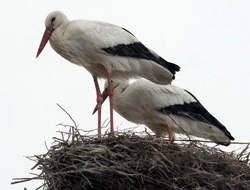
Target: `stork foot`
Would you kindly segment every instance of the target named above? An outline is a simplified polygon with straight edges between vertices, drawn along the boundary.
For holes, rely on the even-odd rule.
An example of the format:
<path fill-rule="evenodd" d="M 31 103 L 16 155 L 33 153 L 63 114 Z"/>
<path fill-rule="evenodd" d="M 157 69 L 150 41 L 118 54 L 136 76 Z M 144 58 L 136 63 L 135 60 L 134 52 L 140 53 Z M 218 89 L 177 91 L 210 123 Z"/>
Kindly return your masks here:
<path fill-rule="evenodd" d="M 93 76 L 95 87 L 96 88 L 97 100 L 96 98 L 97 103 L 98 119 L 98 138 L 101 138 L 101 110 L 103 101 L 103 97 L 100 91 L 100 90 L 97 77 L 95 76 Z"/>
<path fill-rule="evenodd" d="M 175 139 L 175 138 L 172 131 L 170 126 L 168 125 L 166 125 L 167 131 L 168 131 L 169 139 L 169 143 L 173 143 Z"/>
<path fill-rule="evenodd" d="M 112 136 L 114 133 L 114 128 L 113 113 L 113 103 L 114 91 L 110 75 L 107 69 L 106 73 L 109 86 L 108 94 L 110 102 L 110 132 Z"/>

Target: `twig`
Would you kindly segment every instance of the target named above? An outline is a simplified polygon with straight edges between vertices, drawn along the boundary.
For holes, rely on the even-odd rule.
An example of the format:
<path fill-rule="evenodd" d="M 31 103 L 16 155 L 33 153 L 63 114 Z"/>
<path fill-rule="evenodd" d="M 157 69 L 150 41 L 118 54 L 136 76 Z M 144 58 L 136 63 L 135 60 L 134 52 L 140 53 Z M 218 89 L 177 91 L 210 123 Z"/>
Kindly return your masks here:
<path fill-rule="evenodd" d="M 11 182 L 12 186 L 14 184 L 25 182 L 32 180 L 41 180 L 44 178 L 40 177 L 34 177 L 30 178 L 14 178 L 11 180 L 17 180 L 19 181 Z"/>
<path fill-rule="evenodd" d="M 61 106 L 57 103 L 57 106 L 63 110 L 69 117 L 74 124 L 75 128 L 77 128 L 77 124 L 76 123 L 69 113 Z"/>

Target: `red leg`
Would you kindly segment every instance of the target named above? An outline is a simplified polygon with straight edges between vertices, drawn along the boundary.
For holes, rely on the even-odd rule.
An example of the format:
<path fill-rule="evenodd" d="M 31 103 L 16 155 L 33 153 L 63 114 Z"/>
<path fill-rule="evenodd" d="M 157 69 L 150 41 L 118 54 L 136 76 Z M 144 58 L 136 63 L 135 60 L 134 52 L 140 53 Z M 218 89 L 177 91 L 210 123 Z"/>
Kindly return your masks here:
<path fill-rule="evenodd" d="M 170 126 L 166 124 L 166 127 L 169 135 L 169 139 L 170 143 L 174 142 L 174 135 L 173 134 Z"/>
<path fill-rule="evenodd" d="M 114 129 L 113 114 L 113 102 L 114 92 L 112 84 L 110 75 L 108 71 L 106 69 L 106 73 L 109 86 L 109 90 L 108 93 L 110 101 L 110 133 L 112 134 L 114 133 Z"/>
<path fill-rule="evenodd" d="M 93 76 L 95 86 L 96 90 L 97 98 L 97 102 L 98 118 L 98 138 L 102 137 L 101 136 L 101 109 L 103 100 L 102 99 L 102 94 L 101 94 L 99 86 L 97 77 L 95 76 Z"/>

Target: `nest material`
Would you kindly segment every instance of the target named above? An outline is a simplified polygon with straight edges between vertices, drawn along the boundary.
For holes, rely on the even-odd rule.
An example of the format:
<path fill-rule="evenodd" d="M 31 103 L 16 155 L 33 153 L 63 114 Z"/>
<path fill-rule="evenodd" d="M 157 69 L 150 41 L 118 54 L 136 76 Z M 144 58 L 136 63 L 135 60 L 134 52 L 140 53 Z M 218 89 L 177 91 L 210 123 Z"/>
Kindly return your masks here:
<path fill-rule="evenodd" d="M 144 136 L 140 136 L 133 134 L 122 134 L 114 136 L 107 136 L 103 138 L 98 138 L 83 136 L 80 133 L 75 127 L 71 127 L 69 133 L 63 134 L 61 139 L 55 138 L 54 144 L 49 148 L 47 153 L 36 157 L 36 163 L 35 167 L 42 171 L 38 178 L 44 179 L 43 189 L 48 190 L 84 190 L 82 189 L 108 190 L 136 190 L 141 189 L 150 190 L 173 189 L 194 189 L 198 190 L 231 189 L 250 189 L 250 177 L 249 154 L 242 153 L 238 156 L 226 153 L 216 148 L 212 148 L 198 143 L 169 144 L 168 140 L 158 138 L 148 135 Z"/>

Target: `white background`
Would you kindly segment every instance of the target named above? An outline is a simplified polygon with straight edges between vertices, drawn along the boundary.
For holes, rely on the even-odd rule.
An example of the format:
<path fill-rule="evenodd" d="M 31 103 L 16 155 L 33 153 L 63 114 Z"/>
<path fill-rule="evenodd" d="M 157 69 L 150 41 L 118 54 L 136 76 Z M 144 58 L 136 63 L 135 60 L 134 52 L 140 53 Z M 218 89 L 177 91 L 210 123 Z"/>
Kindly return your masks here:
<path fill-rule="evenodd" d="M 206 0 L 202 1 L 194 0 L 129 0 L 125 1 L 117 0 L 77 0 L 73 1 L 57 0 L 52 1 L 46 0 L 41 1 L 29 0 L 10 0 L 0 2 L 0 43 L 1 52 L 0 59 L 0 124 L 1 128 L 0 139 L 0 152 L 1 156 L 0 167 L 1 175 L 0 179 L 1 189 L 34 189 L 40 185 L 42 181 L 36 181 L 14 185 L 10 185 L 12 178 L 29 176 L 30 168 L 35 164 L 24 157 L 47 152 L 44 143 L 50 145 L 53 136 L 57 136 L 56 131 L 64 129 L 55 125 L 61 123 L 72 124 L 66 114 L 56 106 L 56 102 L 64 107 L 75 120 L 81 129 L 94 129 L 97 125 L 96 116 L 91 115 L 96 100 L 94 86 L 91 75 L 83 68 L 74 65 L 63 59 L 47 44 L 38 59 L 34 59 L 45 28 L 44 21 L 48 13 L 55 10 L 62 10 L 70 19 L 87 19 L 104 21 L 119 25 L 129 30 L 145 45 L 156 52 L 164 58 L 181 66 L 181 71 L 176 76 L 174 84 L 191 91 L 212 114 L 223 123 L 236 139 L 236 141 L 250 141 L 249 135 L 250 111 L 249 91 L 250 59 L 250 1 L 244 0 Z M 136 126 L 115 114 L 115 125 L 123 127 Z M 108 107 L 106 102 L 103 119 L 109 118 Z M 225 149 L 229 151 L 242 147 L 238 145 L 232 145 Z"/>

